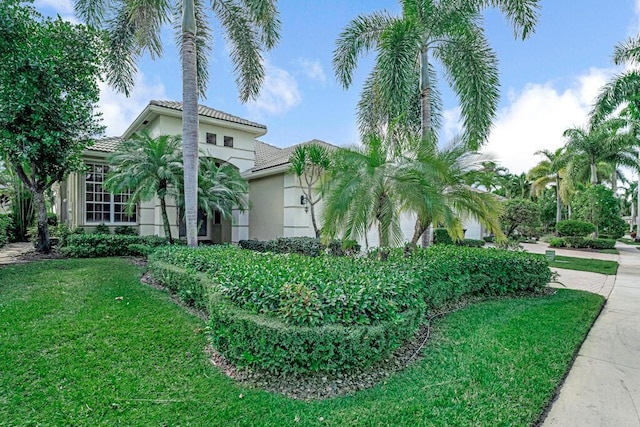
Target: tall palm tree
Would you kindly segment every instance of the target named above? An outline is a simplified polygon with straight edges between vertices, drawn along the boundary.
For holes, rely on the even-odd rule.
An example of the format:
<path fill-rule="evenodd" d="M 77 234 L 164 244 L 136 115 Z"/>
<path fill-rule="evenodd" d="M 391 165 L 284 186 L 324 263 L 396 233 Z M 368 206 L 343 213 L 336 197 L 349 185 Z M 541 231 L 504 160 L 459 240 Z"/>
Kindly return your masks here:
<path fill-rule="evenodd" d="M 531 169 L 528 173 L 529 179 L 533 180 L 531 190 L 533 194 L 539 196 L 542 192 L 550 183 L 554 185 L 556 197 L 556 223 L 562 220 L 562 190 L 563 180 L 567 165 L 570 159 L 565 148 L 561 147 L 552 152 L 546 149 L 537 151 L 534 154 L 544 156 L 544 159 Z"/>
<path fill-rule="evenodd" d="M 181 138 L 178 136 L 162 135 L 156 138 L 152 137 L 147 130 L 143 130 L 122 143 L 116 152 L 109 159 L 109 172 L 104 184 L 106 189 L 112 193 L 120 193 L 127 190 L 132 192 L 127 201 L 127 210 L 132 211 L 139 202 L 152 200 L 155 196 L 160 200 L 161 212 L 165 237 L 173 242 L 167 211 L 166 198 L 170 196 L 176 196 L 175 191 L 181 178 L 183 166 L 181 152 Z"/>
<path fill-rule="evenodd" d="M 183 148 L 187 236 L 189 246 L 197 246 L 198 110 L 198 95 L 205 96 L 208 78 L 208 59 L 213 37 L 209 17 L 202 0 L 75 0 L 75 7 L 79 17 L 90 25 L 106 30 L 109 48 L 105 59 L 108 82 L 118 90 L 128 95 L 133 86 L 136 72 L 136 63 L 144 52 L 149 52 L 153 58 L 162 55 L 161 29 L 165 23 L 173 22 L 182 56 L 183 100 Z M 221 27 L 226 32 L 226 39 L 232 61 L 235 65 L 236 82 L 240 89 L 240 99 L 244 102 L 257 96 L 265 74 L 261 51 L 274 47 L 279 38 L 280 24 L 275 0 L 211 0 L 211 8 Z"/>
<path fill-rule="evenodd" d="M 447 79 L 460 100 L 465 132 L 464 138 L 475 148 L 485 141 L 495 114 L 498 97 L 498 77 L 496 56 L 490 47 L 481 26 L 480 12 L 487 7 L 497 7 L 505 14 L 513 26 L 516 36 L 525 38 L 532 32 L 536 23 L 539 0 L 494 0 L 490 1 L 468 0 L 453 1 L 441 0 L 399 0 L 403 10 L 400 16 L 393 16 L 386 12 L 376 12 L 353 19 L 339 36 L 333 59 L 334 70 L 340 83 L 346 88 L 350 87 L 359 56 L 373 49 L 377 50 L 376 63 L 365 85 L 360 106 L 361 129 L 375 127 L 376 123 L 363 126 L 363 122 L 384 120 L 388 124 L 404 113 L 416 111 L 413 107 L 419 101 L 421 137 L 432 131 L 433 107 L 438 105 L 431 95 L 437 95 L 434 84 L 435 77 L 434 61 L 440 63 Z"/>

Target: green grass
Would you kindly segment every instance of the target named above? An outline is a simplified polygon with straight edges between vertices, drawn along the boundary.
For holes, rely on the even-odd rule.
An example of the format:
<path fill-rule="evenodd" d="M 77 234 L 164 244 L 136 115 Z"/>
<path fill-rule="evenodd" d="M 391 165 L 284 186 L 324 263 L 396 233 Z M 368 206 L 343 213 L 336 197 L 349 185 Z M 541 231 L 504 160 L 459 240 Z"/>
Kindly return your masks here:
<path fill-rule="evenodd" d="M 620 238 L 616 240 L 629 245 L 640 245 L 640 242 L 636 242 L 634 239 L 626 238 Z"/>
<path fill-rule="evenodd" d="M 548 297 L 493 300 L 455 312 L 436 323 L 433 340 L 427 345 L 425 358 L 376 387 L 351 396 L 316 402 L 295 401 L 281 396 L 237 386 L 209 363 L 203 349 L 207 343 L 202 322 L 171 302 L 167 294 L 139 284 L 140 269 L 120 259 L 83 259 L 46 262 L 0 268 L 0 425 L 149 426 L 195 426 L 432 425 L 441 426 L 488 425 L 530 425 L 538 419 L 603 303 L 602 296 L 563 289 Z"/>
<path fill-rule="evenodd" d="M 619 255 L 619 251 L 616 249 L 601 249 L 597 251 L 599 252 L 597 253 L 609 254 Z"/>
<path fill-rule="evenodd" d="M 599 273 L 607 275 L 616 275 L 619 263 L 616 261 L 604 260 L 581 258 L 575 257 L 559 256 L 555 256 L 555 261 L 549 261 L 550 267 Z"/>

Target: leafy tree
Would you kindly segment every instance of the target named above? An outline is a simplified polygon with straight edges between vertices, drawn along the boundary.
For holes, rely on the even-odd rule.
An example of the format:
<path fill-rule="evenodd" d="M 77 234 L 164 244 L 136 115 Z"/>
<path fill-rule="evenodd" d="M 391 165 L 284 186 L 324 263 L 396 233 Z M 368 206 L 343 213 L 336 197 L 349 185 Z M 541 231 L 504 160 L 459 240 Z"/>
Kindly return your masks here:
<path fill-rule="evenodd" d="M 596 237 L 601 234 L 609 235 L 614 238 L 618 238 L 623 236 L 627 226 L 621 216 L 619 204 L 612 191 L 601 185 L 593 185 L 578 193 L 573 202 L 573 219 L 589 222 L 595 225 L 596 229 Z"/>
<path fill-rule="evenodd" d="M 122 143 L 116 152 L 109 159 L 110 170 L 104 185 L 111 193 L 120 193 L 126 190 L 131 190 L 131 194 L 127 201 L 127 207 L 131 212 L 140 202 L 152 200 L 155 196 L 159 198 L 165 237 L 173 242 L 167 211 L 166 200 L 167 196 L 176 196 L 176 191 L 183 168 L 180 148 L 181 140 L 179 136 L 162 135 L 155 138 L 151 136 L 148 130 L 143 130 Z"/>
<path fill-rule="evenodd" d="M 109 48 L 106 57 L 108 81 L 118 90 L 128 94 L 133 86 L 136 72 L 136 63 L 144 52 L 149 52 L 153 58 L 162 54 L 161 31 L 164 24 L 170 21 L 174 25 L 182 57 L 183 99 L 183 147 L 187 241 L 190 246 L 197 246 L 198 138 L 198 95 L 205 95 L 208 78 L 208 60 L 213 37 L 209 18 L 203 0 L 178 0 L 174 2 L 150 0 L 76 0 L 75 4 L 78 15 L 89 24 L 105 30 L 108 37 Z M 240 98 L 243 102 L 257 97 L 265 74 L 262 51 L 273 48 L 279 39 L 280 24 L 275 0 L 213 0 L 211 4 L 212 10 L 226 36 L 226 44 L 235 67 L 236 82 L 240 88 Z"/>
<path fill-rule="evenodd" d="M 0 86 L 0 147 L 17 175 L 33 194 L 38 230 L 36 249 L 41 252 L 48 252 L 51 247 L 47 222 L 45 194 L 55 183 L 63 180 L 70 171 L 82 168 L 81 153 L 103 129 L 97 123 L 97 116 L 94 112 L 94 106 L 99 97 L 97 82 L 99 74 L 100 43 L 97 34 L 92 30 L 81 25 L 75 25 L 58 18 L 54 20 L 42 18 L 32 7 L 22 6 L 15 0 L 7 0 L 0 5 Z"/>
<path fill-rule="evenodd" d="M 225 218 L 231 218 L 234 208 L 244 212 L 248 207 L 248 183 L 241 175 L 238 169 L 229 163 L 217 164 L 214 158 L 206 157 L 201 157 L 199 175 L 199 182 L 198 195 L 199 207 L 212 218 L 217 210 Z"/>
<path fill-rule="evenodd" d="M 313 226 L 316 238 L 320 238 L 320 230 L 317 224 L 315 207 L 322 197 L 322 181 L 330 166 L 331 162 L 329 150 L 324 146 L 317 143 L 298 145 L 294 150 L 289 160 L 291 164 L 290 171 L 297 177 L 303 193 L 309 206 Z"/>
<path fill-rule="evenodd" d="M 361 126 L 368 116 L 376 120 L 364 129 L 373 130 L 381 117 L 388 124 L 407 111 L 411 111 L 415 101 L 420 101 L 421 133 L 423 139 L 432 129 L 433 107 L 438 105 L 431 95 L 438 95 L 434 88 L 435 72 L 434 62 L 438 61 L 460 101 L 465 131 L 464 139 L 470 142 L 474 148 L 483 143 L 487 136 L 496 110 L 498 95 L 498 82 L 497 61 L 480 25 L 479 13 L 488 6 L 498 7 L 508 18 L 514 27 L 516 35 L 524 38 L 532 32 L 537 20 L 538 0 L 496 0 L 489 2 L 473 0 L 454 1 L 435 1 L 399 0 L 403 10 L 401 16 L 392 16 L 384 11 L 354 18 L 339 36 L 332 63 L 338 79 L 346 89 L 350 86 L 359 55 L 377 49 L 376 63 L 365 85 L 359 112 Z M 374 114 L 367 113 L 373 108 Z"/>
<path fill-rule="evenodd" d="M 527 174 L 523 173 L 517 175 L 508 173 L 503 176 L 502 177 L 500 185 L 501 187 L 500 191 L 496 191 L 494 192 L 507 198 L 531 198 L 531 188 L 533 183 L 528 178 Z"/>
<path fill-rule="evenodd" d="M 562 195 L 563 185 L 566 190 L 565 180 L 564 182 L 565 169 L 570 159 L 564 146 L 552 152 L 548 150 L 539 150 L 534 154 L 545 156 L 543 160 L 531 169 L 528 173 L 528 177 L 533 180 L 531 189 L 533 193 L 539 196 L 546 187 L 551 183 L 554 187 L 556 198 L 556 214 L 555 221 L 556 223 L 562 220 Z"/>
<path fill-rule="evenodd" d="M 506 201 L 504 205 L 504 211 L 501 216 L 502 228 L 507 237 L 511 237 L 514 232 L 518 231 L 519 228 L 524 229 L 535 229 L 539 224 L 540 211 L 538 205 L 533 201 L 525 199 L 512 199 Z"/>

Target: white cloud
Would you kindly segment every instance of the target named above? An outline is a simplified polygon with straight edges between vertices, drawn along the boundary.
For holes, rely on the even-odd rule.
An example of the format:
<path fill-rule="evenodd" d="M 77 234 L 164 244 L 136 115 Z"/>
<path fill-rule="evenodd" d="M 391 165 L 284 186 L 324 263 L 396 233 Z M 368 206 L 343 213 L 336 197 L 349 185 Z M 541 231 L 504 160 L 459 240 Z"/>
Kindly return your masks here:
<path fill-rule="evenodd" d="M 301 95 L 298 89 L 298 85 L 296 80 L 291 74 L 284 70 L 270 64 L 265 63 L 266 73 L 264 82 L 257 100 L 248 103 L 248 109 L 259 115 L 265 114 L 274 115 L 282 114 L 301 103 Z"/>
<path fill-rule="evenodd" d="M 463 126 L 460 117 L 461 111 L 459 107 L 457 107 L 447 110 L 442 113 L 442 123 L 443 135 L 440 135 L 440 144 L 444 146 L 445 145 L 452 141 L 453 138 L 461 134 Z"/>
<path fill-rule="evenodd" d="M 324 83 L 326 82 L 326 76 L 320 61 L 316 60 L 312 60 L 304 58 L 298 58 L 297 63 L 301 67 L 304 74 L 307 78 Z"/>
<path fill-rule="evenodd" d="M 564 145 L 563 132 L 568 128 L 587 125 L 588 115 L 599 90 L 612 75 L 612 70 L 595 69 L 575 78 L 573 86 L 563 91 L 557 89 L 553 83 L 529 83 L 521 93 L 509 93 L 509 106 L 499 112 L 487 144 L 482 150 L 495 156 L 501 164 L 507 167 L 513 173 L 526 172 L 541 160 L 533 153 L 542 149 L 554 150 Z"/>
<path fill-rule="evenodd" d="M 106 135 L 111 136 L 118 136 L 123 133 L 148 103 L 152 99 L 166 99 L 165 87 L 159 81 L 149 82 L 142 73 L 138 73 L 134 88 L 129 97 L 116 91 L 103 82 L 99 83 L 100 91 L 100 100 L 97 107 L 102 114 L 103 123 L 106 127 Z"/>

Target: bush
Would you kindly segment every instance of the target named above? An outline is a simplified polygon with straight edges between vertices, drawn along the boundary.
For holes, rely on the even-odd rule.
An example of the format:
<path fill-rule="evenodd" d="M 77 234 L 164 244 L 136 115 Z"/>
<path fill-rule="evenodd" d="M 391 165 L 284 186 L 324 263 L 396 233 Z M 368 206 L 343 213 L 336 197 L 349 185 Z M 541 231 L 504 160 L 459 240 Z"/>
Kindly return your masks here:
<path fill-rule="evenodd" d="M 567 246 L 564 238 L 558 237 L 551 237 L 548 242 L 550 246 L 551 247 L 558 248 L 565 247 Z"/>
<path fill-rule="evenodd" d="M 110 230 L 108 226 L 106 224 L 102 223 L 99 223 L 95 228 L 93 232 L 95 234 L 106 234 L 106 235 L 110 234 Z"/>
<path fill-rule="evenodd" d="M 260 252 L 291 253 L 315 257 L 325 253 L 336 256 L 345 256 L 354 255 L 360 252 L 361 248 L 359 244 L 353 240 L 344 240 L 346 241 L 333 240 L 326 244 L 317 238 L 307 237 L 281 237 L 275 240 L 263 241 L 251 239 L 252 240 L 239 240 L 239 246 L 244 249 Z"/>
<path fill-rule="evenodd" d="M 591 223 L 583 221 L 573 220 L 564 220 L 557 223 L 556 227 L 557 233 L 561 236 L 585 237 L 594 232 L 596 227 Z"/>
<path fill-rule="evenodd" d="M 596 238 L 594 239 L 586 239 L 585 243 L 587 248 L 596 249 L 614 249 L 616 241 L 615 239 Z"/>
<path fill-rule="evenodd" d="M 453 240 L 451 238 L 447 230 L 442 228 L 436 228 L 433 232 L 433 243 L 436 244 L 453 244 Z"/>
<path fill-rule="evenodd" d="M 9 242 L 9 231 L 12 224 L 12 218 L 7 215 L 0 215 L 0 248 Z"/>
<path fill-rule="evenodd" d="M 167 244 L 168 240 L 164 238 L 156 236 L 136 236 L 101 234 L 71 234 L 66 237 L 66 244 L 60 249 L 60 253 L 65 256 L 76 258 L 87 258 L 117 256 L 138 256 L 150 251 L 154 248 Z"/>
<path fill-rule="evenodd" d="M 452 246 L 436 246 L 406 255 L 402 249 L 388 251 L 387 262 L 367 258 L 311 257 L 297 255 L 265 254 L 228 247 L 184 248 L 167 247 L 155 252 L 149 259 L 150 268 L 155 278 L 177 293 L 185 301 L 200 307 L 208 305 L 213 342 L 216 348 L 236 363 L 281 372 L 338 371 L 355 367 L 364 367 L 383 358 L 415 332 L 427 308 L 435 309 L 473 295 L 502 295 L 540 290 L 549 282 L 551 274 L 543 257 L 538 255 Z"/>
<path fill-rule="evenodd" d="M 587 248 L 586 243 L 587 239 L 584 237 L 572 236 L 568 236 L 563 238 L 565 242 L 566 246 L 573 248 Z"/>
<path fill-rule="evenodd" d="M 56 214 L 54 213 L 47 213 L 47 222 L 48 226 L 52 227 L 56 227 L 58 224 L 58 218 Z"/>
<path fill-rule="evenodd" d="M 495 240 L 495 236 L 485 236 L 484 235 L 483 240 L 488 243 L 493 243 Z"/>
<path fill-rule="evenodd" d="M 484 240 L 470 239 L 464 239 L 460 241 L 456 243 L 456 244 L 460 246 L 471 247 L 482 247 L 486 244 Z"/>
<path fill-rule="evenodd" d="M 602 234 L 608 235 L 614 238 L 621 238 L 625 233 L 628 226 L 625 221 L 621 218 L 620 205 L 618 200 L 611 190 L 601 185 L 593 185 L 576 194 L 572 205 L 574 208 L 573 215 L 576 219 L 590 222 L 595 225 L 597 235 Z"/>
<path fill-rule="evenodd" d="M 116 226 L 114 229 L 114 234 L 119 235 L 138 235 L 138 232 L 134 227 L 130 226 Z"/>

